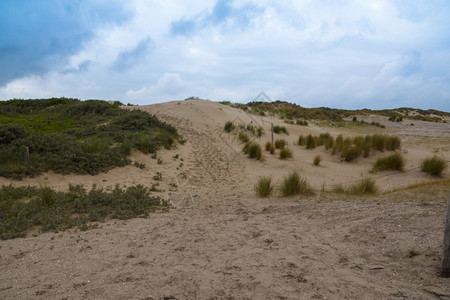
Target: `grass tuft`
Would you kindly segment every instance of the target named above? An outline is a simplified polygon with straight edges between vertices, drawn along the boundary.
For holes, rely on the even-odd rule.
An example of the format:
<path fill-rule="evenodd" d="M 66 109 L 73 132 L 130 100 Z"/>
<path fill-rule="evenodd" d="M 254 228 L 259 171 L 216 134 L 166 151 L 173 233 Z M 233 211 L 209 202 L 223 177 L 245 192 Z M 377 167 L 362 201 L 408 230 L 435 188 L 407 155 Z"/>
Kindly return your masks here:
<path fill-rule="evenodd" d="M 305 178 L 301 177 L 298 173 L 299 172 L 295 171 L 285 177 L 284 178 L 281 187 L 281 192 L 283 196 L 289 196 L 307 193 L 308 192 L 310 191 L 310 187 Z"/>
<path fill-rule="evenodd" d="M 224 126 L 224 130 L 229 133 L 230 132 L 234 130 L 235 128 L 235 126 L 233 122 L 231 121 L 227 121 Z"/>
<path fill-rule="evenodd" d="M 430 174 L 430 175 L 440 177 L 447 166 L 447 162 L 443 159 L 435 155 L 433 157 L 424 159 L 421 163 L 420 167 L 421 171 Z"/>
<path fill-rule="evenodd" d="M 285 159 L 292 158 L 293 156 L 292 150 L 288 148 L 284 148 L 280 150 L 280 159 L 284 160 Z"/>
<path fill-rule="evenodd" d="M 313 161 L 314 165 L 318 166 L 320 164 L 321 160 L 322 160 L 320 155 L 319 154 L 315 156 Z"/>
<path fill-rule="evenodd" d="M 379 191 L 376 185 L 375 180 L 369 177 L 367 177 L 362 180 L 350 186 L 349 185 L 348 192 L 349 192 L 353 194 L 375 194 Z"/>
<path fill-rule="evenodd" d="M 259 144 L 254 142 L 249 142 L 245 144 L 243 148 L 243 152 L 246 154 L 248 154 L 249 158 L 255 158 L 260 161 L 262 160 L 262 152 L 261 148 Z"/>
<path fill-rule="evenodd" d="M 274 189 L 274 187 L 272 184 L 272 178 L 269 176 L 261 176 L 261 178 L 260 176 L 256 185 L 255 183 L 254 189 L 256 194 L 261 197 L 269 197 L 272 193 Z"/>
<path fill-rule="evenodd" d="M 403 171 L 404 169 L 404 160 L 403 156 L 399 153 L 395 153 L 385 157 L 379 158 L 376 161 L 373 165 L 373 169 L 371 169 L 375 172 L 387 170 L 394 170 Z"/>
<path fill-rule="evenodd" d="M 278 149 L 282 149 L 287 145 L 287 141 L 283 139 L 276 139 L 274 145 L 275 143 L 275 148 Z"/>

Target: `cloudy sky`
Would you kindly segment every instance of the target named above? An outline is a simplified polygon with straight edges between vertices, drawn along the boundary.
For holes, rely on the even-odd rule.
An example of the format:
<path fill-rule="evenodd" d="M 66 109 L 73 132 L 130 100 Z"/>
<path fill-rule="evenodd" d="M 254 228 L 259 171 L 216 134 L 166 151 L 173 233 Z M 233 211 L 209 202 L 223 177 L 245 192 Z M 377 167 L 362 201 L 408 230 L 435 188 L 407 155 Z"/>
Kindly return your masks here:
<path fill-rule="evenodd" d="M 0 5 L 0 99 L 57 97 L 61 96 L 89 99 L 119 100 L 125 103 L 144 104 L 183 99 L 193 96 L 216 101 L 228 100 L 247 103 L 263 91 L 272 98 L 294 102 L 306 107 L 365 108 L 373 109 L 403 107 L 432 108 L 450 111 L 450 1 L 446 0 L 248 0 L 183 1 L 179 0 L 160 1 L 146 0 L 1 0 Z"/>

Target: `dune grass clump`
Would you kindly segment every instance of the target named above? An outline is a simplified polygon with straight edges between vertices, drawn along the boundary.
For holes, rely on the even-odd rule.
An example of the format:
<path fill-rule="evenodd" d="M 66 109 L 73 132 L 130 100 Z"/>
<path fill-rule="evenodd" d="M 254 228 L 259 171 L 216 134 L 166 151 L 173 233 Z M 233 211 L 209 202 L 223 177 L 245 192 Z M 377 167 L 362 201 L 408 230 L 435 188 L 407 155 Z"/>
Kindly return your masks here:
<path fill-rule="evenodd" d="M 369 177 L 367 177 L 362 180 L 350 186 L 349 186 L 347 191 L 352 194 L 375 194 L 379 191 L 376 185 L 375 180 Z"/>
<path fill-rule="evenodd" d="M 271 151 L 270 150 L 272 146 L 272 143 L 269 141 L 267 142 L 266 142 L 265 146 L 265 150 L 267 151 Z"/>
<path fill-rule="evenodd" d="M 292 150 L 288 148 L 284 147 L 286 148 L 281 149 L 280 152 L 280 159 L 284 160 L 290 158 L 294 157 L 293 156 Z"/>
<path fill-rule="evenodd" d="M 314 149 L 316 146 L 316 138 L 314 137 L 310 134 L 306 137 L 306 143 L 305 141 L 306 147 L 306 149 Z"/>
<path fill-rule="evenodd" d="M 302 194 L 306 193 L 310 191 L 310 187 L 305 178 L 299 175 L 297 171 L 295 171 L 290 174 L 284 177 L 282 184 L 280 189 L 283 196 L 289 196 Z"/>
<path fill-rule="evenodd" d="M 253 142 L 248 142 L 244 145 L 243 150 L 243 152 L 249 156 L 249 158 L 254 158 L 258 160 L 259 161 L 261 161 L 263 157 L 262 154 L 261 146 L 257 143 Z"/>
<path fill-rule="evenodd" d="M 300 146 L 304 146 L 306 143 L 306 137 L 302 135 L 300 135 L 298 139 L 298 145 Z"/>
<path fill-rule="evenodd" d="M 274 141 L 276 142 L 274 144 L 276 145 L 274 145 L 276 149 L 282 149 L 288 144 L 286 140 L 282 139 L 278 139 Z"/>
<path fill-rule="evenodd" d="M 317 166 L 319 165 L 322 159 L 320 155 L 319 154 L 315 156 L 313 162 L 314 165 Z"/>
<path fill-rule="evenodd" d="M 245 143 L 249 141 L 250 139 L 248 135 L 249 134 L 245 134 L 247 133 L 241 131 L 238 136 L 239 140 L 240 140 Z"/>
<path fill-rule="evenodd" d="M 443 174 L 442 173 L 447 166 L 447 162 L 443 159 L 435 155 L 433 157 L 424 159 L 421 163 L 420 166 L 421 171 L 430 174 L 430 175 L 439 177 Z"/>
<path fill-rule="evenodd" d="M 289 134 L 285 126 L 283 126 L 275 125 L 273 128 L 274 133 L 278 134 L 282 133 L 284 134 L 289 135 Z"/>
<path fill-rule="evenodd" d="M 224 126 L 224 130 L 229 133 L 230 132 L 234 130 L 235 128 L 235 126 L 233 122 L 231 121 L 227 121 Z"/>
<path fill-rule="evenodd" d="M 256 185 L 255 183 L 254 189 L 256 194 L 260 197 L 269 197 L 272 193 L 274 189 L 274 187 L 272 183 L 272 180 L 271 176 L 261 176 L 261 178 L 260 176 Z"/>
<path fill-rule="evenodd" d="M 372 170 L 375 172 L 387 170 L 392 170 L 403 171 L 404 169 L 404 160 L 403 156 L 399 153 L 395 153 L 388 156 L 380 158 L 379 157 L 373 165 L 373 166 Z"/>

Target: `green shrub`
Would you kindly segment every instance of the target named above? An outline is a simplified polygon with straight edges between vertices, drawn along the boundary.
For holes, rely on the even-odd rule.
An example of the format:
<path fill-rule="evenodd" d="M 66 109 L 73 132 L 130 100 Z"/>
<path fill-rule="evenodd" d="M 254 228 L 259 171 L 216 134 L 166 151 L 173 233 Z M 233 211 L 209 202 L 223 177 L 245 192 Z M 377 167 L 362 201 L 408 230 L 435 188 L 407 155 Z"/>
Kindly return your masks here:
<path fill-rule="evenodd" d="M 265 146 L 265 150 L 267 151 L 271 151 L 270 150 L 272 146 L 272 143 L 269 141 L 267 142 L 266 142 Z"/>
<path fill-rule="evenodd" d="M 378 158 L 374 164 L 373 165 L 373 171 L 378 172 L 376 171 L 393 170 L 403 171 L 404 169 L 404 161 L 403 156 L 399 153 L 395 153 L 388 156 L 382 158 Z"/>
<path fill-rule="evenodd" d="M 263 197 L 268 197 L 272 194 L 274 187 L 272 184 L 272 178 L 269 176 L 260 176 L 257 183 L 254 187 L 255 192 L 258 196 Z"/>
<path fill-rule="evenodd" d="M 283 126 L 275 125 L 273 128 L 274 133 L 280 134 L 281 133 L 285 133 L 283 134 L 289 135 L 289 134 L 285 126 Z"/>
<path fill-rule="evenodd" d="M 157 208 L 168 207 L 168 203 L 159 198 L 151 197 L 147 188 L 140 185 L 121 189 L 118 185 L 111 191 L 105 191 L 94 186 L 88 193 L 85 188 L 79 185 L 75 186 L 70 185 L 68 192 L 59 192 L 47 187 L 38 188 L 34 187 L 23 187 L 1 186 L 0 191 L 0 239 L 9 239 L 19 237 L 25 237 L 27 233 L 37 227 L 43 232 L 64 230 L 74 227 L 84 230 L 94 226 L 88 223 L 93 222 L 101 222 L 109 218 L 126 219 L 137 217 L 145 217 Z"/>
<path fill-rule="evenodd" d="M 378 190 L 378 189 L 375 182 L 372 178 L 368 177 L 367 177 L 362 180 L 354 184 L 349 187 L 348 191 L 353 194 L 376 194 Z"/>
<path fill-rule="evenodd" d="M 235 128 L 235 126 L 233 122 L 231 121 L 227 121 L 224 126 L 224 130 L 229 133 L 230 132 L 234 130 Z"/>
<path fill-rule="evenodd" d="M 297 171 L 295 171 L 285 177 L 284 178 L 281 187 L 281 192 L 283 196 L 288 196 L 301 194 L 309 192 L 310 190 L 309 184 L 307 183 L 306 179 L 300 176 Z"/>
<path fill-rule="evenodd" d="M 287 148 L 284 148 L 280 150 L 280 159 L 284 160 L 285 159 L 291 158 L 293 157 L 293 153 L 292 153 L 291 149 Z"/>
<path fill-rule="evenodd" d="M 300 134 L 298 141 L 298 145 L 300 146 L 304 146 L 306 144 L 306 140 L 305 136 L 301 135 Z"/>
<path fill-rule="evenodd" d="M 310 133 L 306 138 L 306 149 L 314 149 L 316 146 L 316 138 L 311 135 Z"/>
<path fill-rule="evenodd" d="M 278 149 L 282 149 L 287 145 L 287 141 L 283 139 L 279 139 L 275 140 L 275 148 Z"/>
<path fill-rule="evenodd" d="M 433 176 L 441 176 L 443 171 L 447 167 L 447 163 L 444 159 L 434 155 L 433 157 L 424 159 L 420 164 L 420 168 L 422 172 L 428 173 Z"/>
<path fill-rule="evenodd" d="M 244 146 L 243 151 L 245 154 L 248 154 L 249 158 L 255 158 L 260 161 L 262 160 L 262 151 L 260 145 L 257 143 L 251 142 L 249 142 Z"/>
<path fill-rule="evenodd" d="M 270 150 L 270 154 L 274 154 L 275 153 L 275 149 L 274 145 L 271 145 Z"/>
<path fill-rule="evenodd" d="M 250 140 L 248 135 L 247 134 L 243 132 L 239 132 L 239 136 L 238 137 L 241 141 L 245 143 L 249 141 Z"/>
<path fill-rule="evenodd" d="M 256 134 L 257 132 L 257 137 L 262 137 L 264 134 L 264 130 L 263 128 L 259 126 L 257 129 L 257 130 Z"/>
<path fill-rule="evenodd" d="M 320 155 L 319 154 L 315 156 L 313 162 L 314 165 L 318 166 L 320 164 L 321 160 L 322 160 Z"/>
<path fill-rule="evenodd" d="M 360 151 L 356 146 L 352 145 L 344 148 L 341 153 L 341 159 L 347 162 L 349 162 L 355 159 L 360 155 Z"/>

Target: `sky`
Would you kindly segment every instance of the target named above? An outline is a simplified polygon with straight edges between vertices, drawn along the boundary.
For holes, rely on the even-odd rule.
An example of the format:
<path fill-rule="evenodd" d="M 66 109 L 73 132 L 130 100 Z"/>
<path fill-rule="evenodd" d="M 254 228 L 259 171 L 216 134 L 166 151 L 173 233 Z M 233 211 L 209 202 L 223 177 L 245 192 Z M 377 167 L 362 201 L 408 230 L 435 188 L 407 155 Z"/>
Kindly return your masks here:
<path fill-rule="evenodd" d="M 251 102 L 263 91 L 273 100 L 284 100 L 306 107 L 326 107 L 350 109 L 377 109 L 405 107 L 450 111 L 450 1 L 446 0 L 238 0 L 192 1 L 113 0 L 1 0 L 0 5 L 0 99 L 64 97 L 87 99 L 117 100 L 121 102 L 142 105 L 184 99 L 192 96 L 215 101 Z"/>

